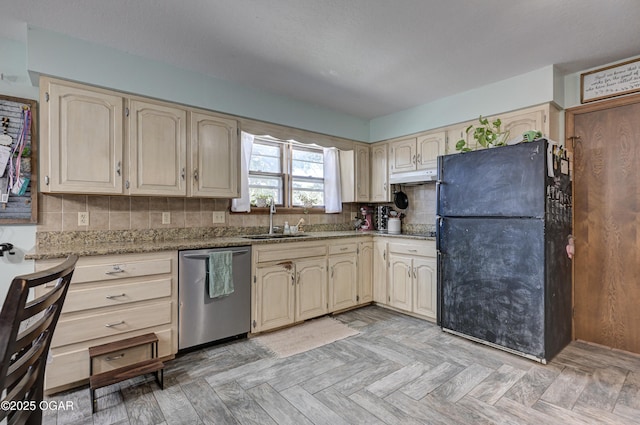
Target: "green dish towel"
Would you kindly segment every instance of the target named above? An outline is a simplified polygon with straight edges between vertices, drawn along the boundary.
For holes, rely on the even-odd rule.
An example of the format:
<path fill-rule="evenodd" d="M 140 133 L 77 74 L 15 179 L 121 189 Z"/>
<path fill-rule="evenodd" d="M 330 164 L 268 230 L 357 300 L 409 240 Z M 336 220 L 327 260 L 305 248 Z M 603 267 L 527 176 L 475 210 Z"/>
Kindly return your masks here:
<path fill-rule="evenodd" d="M 213 252 L 209 254 L 208 289 L 210 298 L 216 298 L 228 295 L 234 292 L 233 278 L 232 261 L 233 252 L 229 251 L 221 251 L 217 252 Z"/>

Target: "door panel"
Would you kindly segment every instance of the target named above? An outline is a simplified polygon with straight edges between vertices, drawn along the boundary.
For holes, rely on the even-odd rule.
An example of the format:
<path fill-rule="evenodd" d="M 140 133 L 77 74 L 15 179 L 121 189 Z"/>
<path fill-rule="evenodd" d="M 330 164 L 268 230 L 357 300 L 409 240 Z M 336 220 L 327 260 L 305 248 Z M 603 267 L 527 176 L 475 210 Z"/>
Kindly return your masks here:
<path fill-rule="evenodd" d="M 608 102 L 603 102 L 603 106 L 592 106 L 568 112 L 567 133 L 578 137 L 574 149 L 575 175 L 574 190 L 575 210 L 574 221 L 575 243 L 574 274 L 574 324 L 575 338 L 633 352 L 640 353 L 640 275 L 640 259 L 637 230 L 640 226 L 640 215 L 637 210 L 640 203 L 640 147 L 640 97 L 636 97 L 635 104 L 628 99 Z"/>

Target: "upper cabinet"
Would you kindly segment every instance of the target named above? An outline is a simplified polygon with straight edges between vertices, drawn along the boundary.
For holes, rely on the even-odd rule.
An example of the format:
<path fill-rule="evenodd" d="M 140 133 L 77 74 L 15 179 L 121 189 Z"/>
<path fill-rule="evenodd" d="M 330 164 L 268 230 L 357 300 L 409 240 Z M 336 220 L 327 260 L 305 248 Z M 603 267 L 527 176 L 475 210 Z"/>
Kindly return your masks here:
<path fill-rule="evenodd" d="M 40 84 L 41 108 L 41 174 L 40 191 L 45 192 L 61 192 L 97 194 L 122 194 L 124 166 L 123 159 L 123 123 L 124 97 L 104 90 L 88 88 L 72 83 L 42 78 Z"/>
<path fill-rule="evenodd" d="M 376 144 L 371 147 L 371 187 L 370 202 L 390 202 L 390 191 L 388 181 L 388 143 L 379 143 L 381 144 Z"/>
<path fill-rule="evenodd" d="M 42 77 L 40 82 L 42 107 L 41 128 L 41 191 L 55 193 L 112 194 L 162 196 L 181 196 L 233 198 L 239 196 L 239 145 L 237 139 L 237 121 L 166 102 L 160 102 L 138 97 L 127 97 L 119 93 L 46 77 Z"/>
<path fill-rule="evenodd" d="M 365 144 L 354 144 L 354 150 L 340 150 L 340 157 L 341 181 L 341 190 L 342 202 L 369 202 L 370 192 L 370 155 L 369 146 Z"/>
<path fill-rule="evenodd" d="M 548 103 L 536 106 L 511 112 L 488 117 L 490 122 L 499 117 L 503 125 L 501 127 L 503 131 L 509 131 L 508 141 L 524 134 L 524 132 L 534 130 L 541 131 L 544 137 L 554 140 L 559 140 L 559 118 L 560 112 L 554 104 Z M 447 129 L 447 153 L 455 153 L 459 152 L 455 148 L 456 144 L 460 139 L 464 139 L 472 150 L 483 149 L 483 147 L 477 145 L 471 131 L 467 135 L 466 130 L 469 126 L 478 124 L 478 120 L 474 120 L 452 126 Z"/>
<path fill-rule="evenodd" d="M 184 196 L 186 192 L 186 111 L 168 104 L 154 103 L 138 99 L 132 99 L 129 103 L 128 145 L 129 149 L 129 195 L 149 195 Z"/>
<path fill-rule="evenodd" d="M 390 143 L 389 164 L 389 173 L 394 174 L 436 167 L 437 155 L 444 155 L 446 150 L 446 133 L 443 131 L 424 133 L 417 137 L 408 138 L 394 141 Z"/>
<path fill-rule="evenodd" d="M 223 118 L 208 113 L 198 112 L 192 112 L 190 122 L 190 141 L 191 152 L 189 166 L 189 173 L 192 183 L 188 187 L 188 195 L 202 197 L 222 197 L 233 198 L 239 196 L 239 176 L 240 162 L 237 121 Z"/>

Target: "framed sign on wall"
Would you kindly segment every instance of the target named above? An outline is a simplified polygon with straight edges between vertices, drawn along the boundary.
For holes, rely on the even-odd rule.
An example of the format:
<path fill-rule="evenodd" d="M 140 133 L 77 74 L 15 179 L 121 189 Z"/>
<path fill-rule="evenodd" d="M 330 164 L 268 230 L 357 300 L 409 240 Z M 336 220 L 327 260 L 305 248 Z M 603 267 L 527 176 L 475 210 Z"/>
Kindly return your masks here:
<path fill-rule="evenodd" d="M 640 58 L 598 69 L 581 74 L 581 103 L 585 103 L 607 98 L 628 94 L 640 91 Z"/>

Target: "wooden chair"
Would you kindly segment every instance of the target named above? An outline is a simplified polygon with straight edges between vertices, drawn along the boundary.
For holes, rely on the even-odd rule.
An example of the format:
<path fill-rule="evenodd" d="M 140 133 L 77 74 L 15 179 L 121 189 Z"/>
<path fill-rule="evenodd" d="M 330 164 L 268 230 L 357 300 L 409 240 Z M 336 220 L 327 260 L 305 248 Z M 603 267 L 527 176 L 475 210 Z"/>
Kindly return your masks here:
<path fill-rule="evenodd" d="M 48 354 L 51 341 L 78 257 L 72 254 L 61 264 L 47 270 L 15 277 L 12 282 L 0 314 L 0 396 L 6 389 L 6 396 L 2 400 L 3 409 L 0 409 L 0 421 L 8 417 L 8 424 L 41 424 L 44 378 Z M 30 289 L 53 282 L 50 292 L 36 299 L 28 300 Z M 8 407 L 19 408 L 15 410 L 5 410 L 8 401 Z"/>

